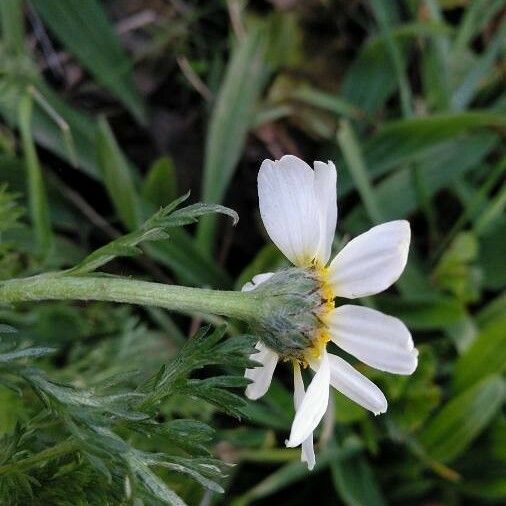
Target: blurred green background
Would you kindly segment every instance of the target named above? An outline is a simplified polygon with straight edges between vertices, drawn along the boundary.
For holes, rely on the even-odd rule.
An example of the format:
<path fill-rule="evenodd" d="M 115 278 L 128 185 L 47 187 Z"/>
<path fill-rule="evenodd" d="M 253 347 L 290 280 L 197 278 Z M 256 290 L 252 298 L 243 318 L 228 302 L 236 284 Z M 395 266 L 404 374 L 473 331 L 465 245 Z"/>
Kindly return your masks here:
<path fill-rule="evenodd" d="M 338 169 L 339 222 L 335 246 L 382 220 L 409 218 L 413 232 L 409 266 L 395 288 L 367 302 L 406 321 L 421 354 L 419 368 L 412 377 L 395 377 L 360 368 L 384 389 L 390 404 L 388 414 L 375 418 L 334 391 L 332 412 L 321 428 L 317 468 L 311 474 L 299 462 L 299 451 L 283 449 L 293 415 L 290 373 L 279 374 L 265 400 L 246 405 L 240 422 L 202 401 L 186 399 L 163 409 L 177 418 L 198 418 L 218 429 L 211 448 L 215 456 L 238 465 L 228 468 L 222 495 L 203 491 L 199 485 L 162 470 L 159 474 L 191 505 L 422 505 L 506 503 L 506 434 L 504 369 L 506 364 L 506 189 L 504 185 L 506 117 L 506 3 L 502 0 L 255 0 L 31 0 L 0 0 L 0 279 L 6 279 L 71 266 L 99 245 L 137 227 L 157 209 L 191 188 L 193 201 L 222 203 L 238 211 L 241 221 L 234 229 L 224 219 L 206 218 L 193 228 L 174 230 L 169 240 L 152 242 L 137 259 L 114 261 L 109 272 L 162 282 L 237 289 L 255 274 L 283 266 L 283 258 L 267 239 L 257 212 L 256 175 L 262 160 L 293 153 L 308 161 L 333 159 Z M 182 316 L 105 304 L 40 303 L 16 308 L 0 307 L 0 320 L 21 330 L 28 342 L 57 347 L 57 356 L 42 363 L 48 374 L 79 387 L 91 387 L 104 377 L 137 366 L 146 376 L 156 371 L 204 321 L 220 323 L 220 319 L 203 315 Z M 75 489 L 65 497 L 51 495 L 65 470 L 32 473 L 31 494 L 22 490 L 9 504 L 136 504 L 111 495 L 104 503 L 85 494 L 95 481 L 74 478 Z M 22 390 L 22 396 L 0 385 L 0 435 L 7 435 L 38 412 L 41 403 Z M 132 434 L 138 446 L 164 452 L 170 441 Z M 79 463 L 64 462 L 66 473 L 78 472 Z M 58 441 L 58 434 L 45 439 L 46 448 Z M 234 323 L 228 332 L 241 332 Z"/>

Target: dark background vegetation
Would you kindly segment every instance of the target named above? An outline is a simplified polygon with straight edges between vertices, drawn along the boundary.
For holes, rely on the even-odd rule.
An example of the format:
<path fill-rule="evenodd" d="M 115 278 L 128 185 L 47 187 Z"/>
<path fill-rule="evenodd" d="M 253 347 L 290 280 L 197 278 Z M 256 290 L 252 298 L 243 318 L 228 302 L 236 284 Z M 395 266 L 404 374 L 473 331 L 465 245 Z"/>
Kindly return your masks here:
<path fill-rule="evenodd" d="M 136 367 L 144 379 L 156 373 L 205 321 L 218 325 L 222 320 L 204 315 L 171 316 L 164 312 L 104 304 L 43 303 L 0 308 L 0 320 L 19 331 L 20 346 L 49 346 L 57 352 L 36 362 L 34 353 L 21 354 L 13 365 L 5 366 L 0 387 L 0 495 L 5 504 L 178 504 L 158 484 L 156 476 L 191 505 L 317 505 L 440 505 L 501 503 L 506 500 L 506 422 L 503 409 L 506 326 L 505 111 L 505 3 L 497 0 L 272 0 L 268 1 L 118 0 L 1 0 L 0 5 L 0 234 L 0 277 L 4 279 L 72 266 L 95 248 L 137 227 L 154 212 L 191 188 L 191 201 L 223 203 L 240 213 L 239 225 L 208 217 L 144 248 L 142 256 L 112 261 L 106 271 L 161 282 L 238 289 L 255 274 L 282 266 L 284 259 L 267 240 L 257 212 L 256 174 L 262 160 L 292 153 L 306 160 L 334 160 L 338 169 L 339 223 L 335 246 L 376 223 L 399 218 L 410 219 L 413 233 L 409 265 L 396 288 L 368 302 L 408 323 L 421 354 L 418 371 L 410 378 L 398 378 L 362 369 L 383 388 L 391 405 L 386 415 L 375 418 L 336 393 L 321 433 L 317 468 L 310 474 L 299 462 L 299 451 L 282 449 L 293 414 L 288 372 L 279 375 L 265 400 L 228 410 L 244 414 L 239 421 L 222 412 L 229 401 L 173 396 L 155 407 L 158 423 L 192 417 L 218 429 L 209 445 L 214 456 L 237 465 L 226 470 L 223 494 L 207 492 L 166 465 L 149 469 L 149 459 L 129 451 L 172 452 L 177 432 L 153 435 L 128 421 L 113 427 L 127 446 L 120 448 L 98 438 L 93 449 L 81 446 L 86 438 L 76 429 L 98 414 L 75 414 L 68 403 L 84 404 L 48 387 L 41 377 L 98 396 L 103 380 Z M 241 366 L 216 352 L 218 366 L 191 376 L 200 379 L 227 371 L 241 375 Z M 100 423 L 126 415 L 100 405 Z M 183 444 L 179 456 L 197 455 L 203 449 Z M 187 441 L 208 432 L 200 426 L 190 426 Z M 124 475 L 138 484 L 127 494 Z M 36 380 L 26 371 L 37 363 Z M 229 335 L 244 331 L 232 324 Z"/>

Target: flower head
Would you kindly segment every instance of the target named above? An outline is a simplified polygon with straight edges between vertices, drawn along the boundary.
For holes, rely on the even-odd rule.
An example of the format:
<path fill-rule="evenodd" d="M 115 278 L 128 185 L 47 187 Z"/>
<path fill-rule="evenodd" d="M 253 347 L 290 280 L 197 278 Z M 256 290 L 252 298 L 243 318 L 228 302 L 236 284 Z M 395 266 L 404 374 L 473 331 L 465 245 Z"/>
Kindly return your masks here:
<path fill-rule="evenodd" d="M 417 354 L 410 332 L 400 320 L 372 309 L 356 305 L 335 306 L 336 297 L 352 299 L 376 294 L 390 287 L 403 272 L 407 261 L 410 239 L 410 226 L 406 220 L 393 221 L 376 226 L 352 240 L 329 262 L 337 222 L 336 171 L 333 163 L 314 162 L 314 169 L 295 156 L 287 155 L 278 161 L 264 160 L 258 175 L 259 210 L 267 232 L 272 240 L 295 267 L 279 273 L 259 274 L 243 287 L 244 291 L 265 291 L 265 295 L 282 292 L 284 308 L 273 312 L 274 316 L 258 330 L 261 339 L 256 346 L 258 352 L 250 357 L 262 366 L 246 370 L 245 376 L 252 381 L 245 391 L 250 399 L 259 399 L 268 389 L 276 366 L 280 358 L 293 364 L 295 414 L 287 447 L 302 446 L 302 458 L 311 470 L 315 463 L 312 434 L 327 410 L 330 385 L 374 414 L 384 413 L 387 408 L 386 398 L 378 387 L 340 357 L 327 352 L 327 344 L 331 341 L 341 349 L 370 366 L 382 371 L 405 375 L 413 373 L 417 366 Z M 309 366 L 315 373 L 306 391 L 300 368 Z M 292 298 L 287 298 L 286 290 L 292 290 Z"/>

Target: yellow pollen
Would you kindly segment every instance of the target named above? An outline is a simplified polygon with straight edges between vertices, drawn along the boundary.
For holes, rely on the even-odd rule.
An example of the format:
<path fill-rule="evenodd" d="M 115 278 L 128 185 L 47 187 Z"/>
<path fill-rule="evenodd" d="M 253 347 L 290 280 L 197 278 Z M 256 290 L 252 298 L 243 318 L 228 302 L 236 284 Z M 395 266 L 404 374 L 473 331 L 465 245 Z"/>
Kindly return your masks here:
<path fill-rule="evenodd" d="M 335 308 L 334 300 L 335 296 L 332 286 L 329 280 L 329 272 L 327 268 L 314 260 L 312 267 L 315 271 L 316 277 L 320 285 L 320 291 L 322 302 L 318 316 L 321 322 L 321 327 L 317 329 L 309 347 L 304 352 L 304 358 L 298 361 L 301 366 L 306 367 L 310 361 L 319 359 L 325 349 L 328 342 L 330 341 L 331 337 L 327 324 L 327 318 L 331 310 Z"/>
<path fill-rule="evenodd" d="M 330 334 L 326 328 L 323 327 L 318 330 L 316 334 L 312 340 L 311 346 L 305 350 L 304 355 L 304 359 L 303 364 L 305 368 L 308 362 L 319 359 L 325 349 L 327 344 L 331 338 Z"/>
<path fill-rule="evenodd" d="M 324 266 L 320 264 L 315 262 L 313 267 L 315 271 L 318 280 L 320 284 L 320 291 L 323 302 L 322 309 L 320 317 L 324 317 L 335 307 L 334 302 L 335 297 L 336 297 L 329 279 L 329 270 Z"/>

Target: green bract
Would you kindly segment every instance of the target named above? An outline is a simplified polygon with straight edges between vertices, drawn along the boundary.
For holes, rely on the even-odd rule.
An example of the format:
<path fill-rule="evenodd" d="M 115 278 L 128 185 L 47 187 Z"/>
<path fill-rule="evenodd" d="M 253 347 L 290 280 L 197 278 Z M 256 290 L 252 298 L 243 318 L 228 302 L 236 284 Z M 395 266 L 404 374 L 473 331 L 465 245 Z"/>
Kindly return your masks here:
<path fill-rule="evenodd" d="M 267 345 L 286 359 L 302 359 L 304 350 L 310 347 L 317 330 L 321 324 L 318 317 L 319 312 L 323 303 L 319 283 L 312 270 L 300 268 L 288 268 L 276 273 L 266 281 L 262 283 L 252 292 L 262 303 L 262 311 L 257 319 L 252 321 L 252 328 L 255 334 Z"/>

